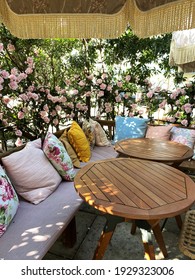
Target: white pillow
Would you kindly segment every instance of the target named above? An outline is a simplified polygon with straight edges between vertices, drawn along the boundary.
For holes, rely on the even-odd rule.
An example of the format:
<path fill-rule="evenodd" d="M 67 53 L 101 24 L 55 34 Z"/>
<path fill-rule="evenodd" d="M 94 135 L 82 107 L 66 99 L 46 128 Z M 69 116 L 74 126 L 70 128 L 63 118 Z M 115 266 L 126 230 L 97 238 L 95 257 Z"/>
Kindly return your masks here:
<path fill-rule="evenodd" d="M 101 125 L 96 121 L 95 121 L 90 118 L 89 117 L 89 122 L 94 129 L 95 133 L 95 145 L 98 146 L 110 146 L 111 144 L 107 137 L 105 132 Z"/>
<path fill-rule="evenodd" d="M 41 139 L 37 139 L 26 144 L 25 148 L 17 152 L 15 152 L 6 157 L 1 158 L 6 171 L 17 193 L 27 200 L 35 204 L 39 203 L 45 199 L 57 188 L 60 183 L 62 179 L 56 170 L 49 161 L 42 150 Z"/>

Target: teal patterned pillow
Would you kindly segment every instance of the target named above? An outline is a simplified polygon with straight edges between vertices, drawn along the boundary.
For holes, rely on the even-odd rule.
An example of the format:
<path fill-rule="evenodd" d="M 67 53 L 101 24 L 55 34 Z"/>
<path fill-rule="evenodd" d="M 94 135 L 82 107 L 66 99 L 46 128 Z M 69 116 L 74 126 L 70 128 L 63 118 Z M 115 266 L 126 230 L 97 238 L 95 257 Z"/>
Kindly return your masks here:
<path fill-rule="evenodd" d="M 194 152 L 193 159 L 195 159 L 195 131 L 194 129 L 190 129 L 186 128 L 177 127 L 173 126 L 171 130 L 171 139 L 169 140 L 174 141 L 183 144 L 190 147 L 190 148 L 194 149 Z"/>
<path fill-rule="evenodd" d="M 55 168 L 64 180 L 71 181 L 73 181 L 74 178 L 76 173 L 71 159 L 64 146 L 60 140 L 53 134 L 49 132 L 48 132 L 44 140 L 43 146 L 43 150 L 45 154 L 51 163 Z"/>
<path fill-rule="evenodd" d="M 13 187 L 11 182 L 5 172 L 3 168 L 0 165 L 0 237 L 3 235 L 9 225 L 16 213 L 19 205 L 19 202 L 18 197 Z"/>

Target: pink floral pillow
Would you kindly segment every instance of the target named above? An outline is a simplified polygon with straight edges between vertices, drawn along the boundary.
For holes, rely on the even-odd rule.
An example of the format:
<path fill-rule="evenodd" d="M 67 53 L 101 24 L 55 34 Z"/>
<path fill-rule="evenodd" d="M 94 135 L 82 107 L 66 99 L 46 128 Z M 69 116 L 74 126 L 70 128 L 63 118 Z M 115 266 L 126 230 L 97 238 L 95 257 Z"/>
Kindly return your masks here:
<path fill-rule="evenodd" d="M 60 140 L 53 134 L 49 132 L 48 132 L 44 140 L 43 146 L 43 150 L 45 154 L 49 160 L 56 169 L 63 179 L 69 181 L 73 181 L 74 178 L 76 173 L 74 169 L 72 161 L 64 146 Z"/>
<path fill-rule="evenodd" d="M 169 140 L 170 138 L 170 131 L 172 127 L 171 125 L 165 126 L 150 126 L 150 124 L 147 128 L 146 136 L 144 137 L 149 138 L 156 138 L 164 140 Z"/>
<path fill-rule="evenodd" d="M 195 130 L 186 128 L 175 127 L 174 125 L 171 130 L 171 141 L 173 141 L 184 144 L 184 145 L 188 146 L 193 149 L 194 149 L 194 152 L 193 159 L 195 159 Z"/>
<path fill-rule="evenodd" d="M 18 197 L 13 187 L 11 182 L 5 172 L 3 168 L 0 165 L 0 237 L 3 235 L 16 213 L 19 205 L 19 202 Z"/>

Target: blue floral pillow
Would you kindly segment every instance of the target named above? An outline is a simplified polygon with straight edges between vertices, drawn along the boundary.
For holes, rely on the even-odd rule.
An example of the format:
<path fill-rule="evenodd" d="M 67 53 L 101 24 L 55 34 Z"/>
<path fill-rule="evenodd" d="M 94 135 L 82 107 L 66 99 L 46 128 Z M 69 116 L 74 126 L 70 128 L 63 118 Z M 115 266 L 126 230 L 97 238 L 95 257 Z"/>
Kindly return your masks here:
<path fill-rule="evenodd" d="M 53 134 L 49 132 L 48 132 L 44 140 L 43 146 L 43 150 L 46 156 L 54 167 L 65 181 L 73 181 L 74 178 L 76 173 L 71 159 L 64 146 L 60 140 Z"/>
<path fill-rule="evenodd" d="M 130 138 L 141 138 L 145 137 L 146 130 L 147 128 L 147 124 L 149 120 L 149 119 L 140 118 L 134 117 L 127 117 L 117 116 L 115 119 L 115 130 L 114 143 L 120 140 Z"/>
<path fill-rule="evenodd" d="M 19 202 L 18 197 L 10 181 L 3 168 L 0 165 L 0 237 L 3 235 L 16 213 L 19 205 Z"/>

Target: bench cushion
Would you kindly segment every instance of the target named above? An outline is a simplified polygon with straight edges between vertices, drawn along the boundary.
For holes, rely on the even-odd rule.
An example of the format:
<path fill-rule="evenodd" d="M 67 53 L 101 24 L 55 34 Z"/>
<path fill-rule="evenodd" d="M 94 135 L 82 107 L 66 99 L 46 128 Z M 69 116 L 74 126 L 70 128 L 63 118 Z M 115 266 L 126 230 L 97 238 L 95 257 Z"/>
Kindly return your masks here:
<path fill-rule="evenodd" d="M 67 182 L 63 181 L 55 191 L 47 199 L 36 205 L 34 205 L 21 199 L 18 211 L 7 229 L 6 233 L 0 238 L 0 259 L 30 259 L 42 259 L 51 246 L 61 234 L 73 217 L 81 205 L 82 201 L 74 189 L 73 182 Z"/>

